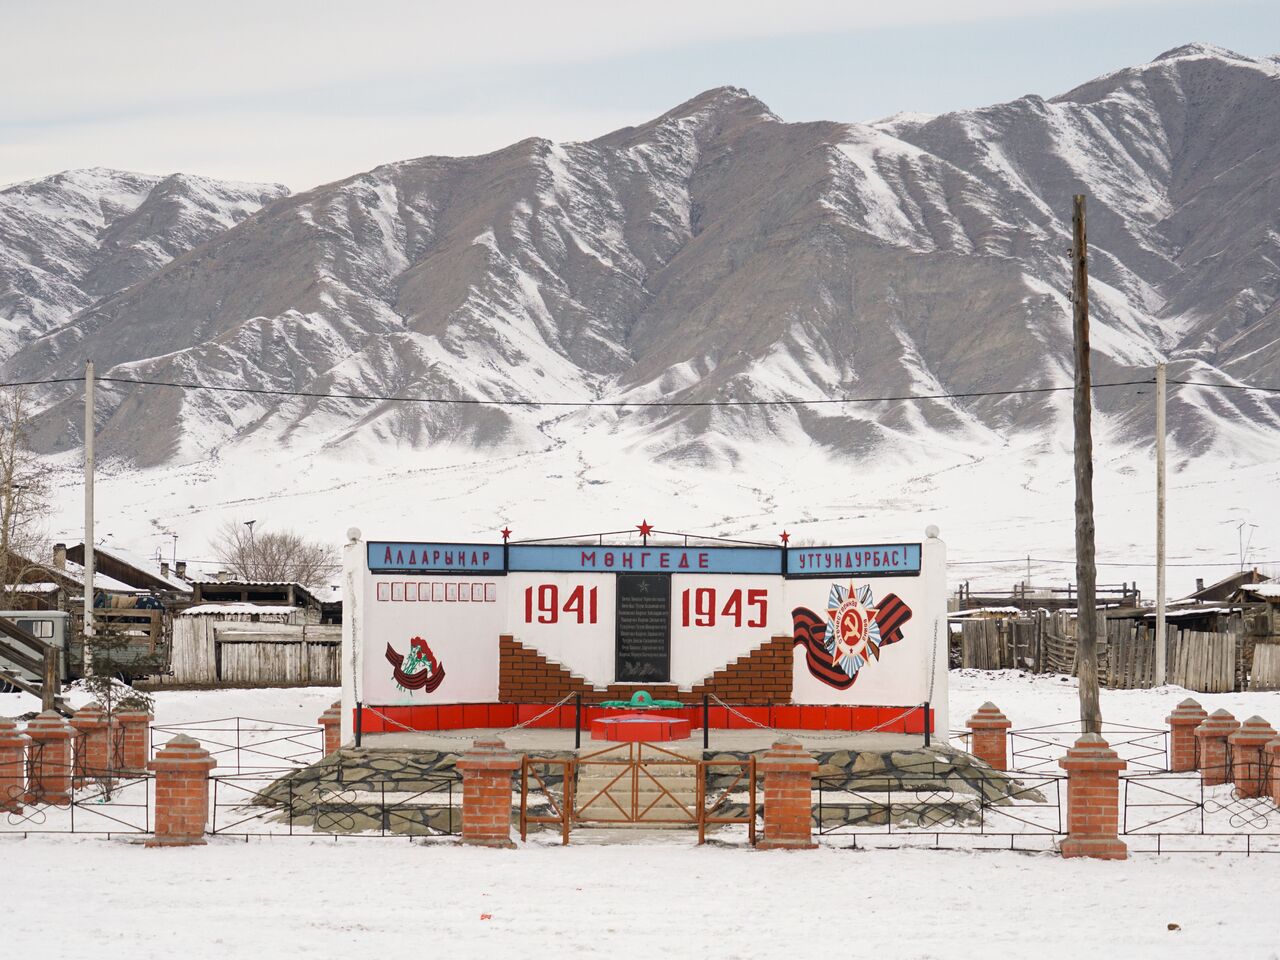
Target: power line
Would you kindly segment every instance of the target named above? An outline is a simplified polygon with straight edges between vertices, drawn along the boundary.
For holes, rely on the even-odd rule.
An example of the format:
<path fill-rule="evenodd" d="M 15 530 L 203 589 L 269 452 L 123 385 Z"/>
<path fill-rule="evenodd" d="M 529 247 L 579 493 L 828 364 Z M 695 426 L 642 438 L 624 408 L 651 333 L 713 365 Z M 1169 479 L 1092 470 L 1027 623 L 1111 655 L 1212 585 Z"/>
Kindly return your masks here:
<path fill-rule="evenodd" d="M 1015 558 L 986 560 L 947 561 L 948 566 L 974 565 L 1027 564 L 1028 558 L 1024 556 Z M 1167 562 L 1165 566 L 1194 568 L 1201 567 L 1240 567 L 1239 560 L 1234 561 L 1176 562 Z M 1095 565 L 1128 568 L 1144 568 L 1157 566 L 1154 562 L 1144 562 L 1098 561 Z M 1030 557 L 1030 563 L 1056 565 L 1075 565 L 1075 559 L 1055 559 Z M 1259 559 L 1247 561 L 1246 566 L 1263 566 L 1280 564 L 1280 560 L 1268 560 Z"/>
<path fill-rule="evenodd" d="M 808 398 L 788 398 L 768 400 L 742 400 L 728 399 L 697 401 L 679 400 L 622 401 L 507 399 L 431 397 L 393 394 L 351 393 L 219 385 L 191 382 L 109 377 L 97 377 L 97 382 L 138 386 L 152 386 L 226 393 L 317 399 L 479 406 L 604 408 L 685 407 L 774 407 L 969 399 L 1047 394 L 1074 390 L 1074 385 L 1018 388 L 982 391 L 967 391 L 862 397 Z M 1280 387 L 1170 379 L 1169 384 L 1280 394 Z M 1 383 L 0 388 L 82 383 L 84 377 L 59 377 Z M 1152 385 L 1154 378 L 1143 379 L 1092 384 L 1092 389 L 1100 389 Z"/>
<path fill-rule="evenodd" d="M 1167 383 L 1174 384 L 1200 386 L 1221 389 L 1262 392 L 1280 394 L 1280 387 L 1258 386 L 1243 384 L 1219 383 L 1185 380 L 1169 379 Z"/>
<path fill-rule="evenodd" d="M 678 400 L 616 401 L 453 398 L 330 392 L 215 385 L 201 383 L 108 377 L 98 377 L 96 382 L 129 385 L 142 385 L 216 392 L 318 399 L 333 399 L 375 402 L 394 402 L 483 406 L 605 408 L 658 407 L 756 407 L 824 405 L 958 399 L 1045 394 L 1074 390 L 1074 385 L 944 393 L 877 396 L 873 397 L 791 398 L 771 400 L 717 400 L 695 401 Z M 83 382 L 82 376 L 3 383 L 0 387 L 32 386 Z M 1154 383 L 1151 379 L 1092 384 L 1095 389 L 1147 385 Z"/>

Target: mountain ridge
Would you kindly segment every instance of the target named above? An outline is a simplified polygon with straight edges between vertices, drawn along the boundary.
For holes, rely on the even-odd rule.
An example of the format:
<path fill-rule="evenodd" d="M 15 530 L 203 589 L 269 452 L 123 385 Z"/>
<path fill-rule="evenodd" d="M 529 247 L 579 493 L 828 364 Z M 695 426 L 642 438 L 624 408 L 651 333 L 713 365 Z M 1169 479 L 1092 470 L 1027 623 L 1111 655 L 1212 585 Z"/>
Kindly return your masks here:
<path fill-rule="evenodd" d="M 1190 43 L 1061 93 L 928 117 L 900 114 L 875 123 L 785 122 L 741 87 L 712 87 L 648 121 L 573 144 L 530 138 L 484 155 L 400 160 L 297 194 L 264 196 L 260 207 L 123 284 L 124 265 L 103 274 L 103 295 L 14 347 L 3 368 L 8 380 L 67 374 L 65 357 L 92 354 L 105 374 L 303 391 L 425 395 L 483 400 L 740 400 L 959 392 L 1070 383 L 1068 223 L 1071 193 L 1089 194 L 1095 379 L 1138 379 L 1164 358 L 1175 373 L 1237 382 L 1259 377 L 1280 358 L 1277 330 L 1280 113 L 1275 62 Z M 600 437 L 665 463 L 732 469 L 751 458 L 751 445 L 774 441 L 822 450 L 837 462 L 874 460 L 895 449 L 1000 445 L 1016 434 L 1059 446 L 1070 417 L 1053 396 L 937 400 L 863 407 L 761 410 L 702 407 L 617 411 L 434 406 L 197 394 L 103 386 L 99 449 L 133 468 L 163 467 L 270 443 L 305 456 L 433 448 L 524 453 L 559 449 L 581 436 Z M 1170 400 L 1175 460 L 1266 456 L 1280 411 L 1275 401 L 1186 389 Z M 1100 431 L 1119 449 L 1149 444 L 1152 417 L 1135 393 L 1097 395 Z M 74 387 L 42 392 L 47 414 L 31 434 L 37 450 L 56 455 L 80 444 Z M 142 227 L 124 246 L 147 248 Z"/>

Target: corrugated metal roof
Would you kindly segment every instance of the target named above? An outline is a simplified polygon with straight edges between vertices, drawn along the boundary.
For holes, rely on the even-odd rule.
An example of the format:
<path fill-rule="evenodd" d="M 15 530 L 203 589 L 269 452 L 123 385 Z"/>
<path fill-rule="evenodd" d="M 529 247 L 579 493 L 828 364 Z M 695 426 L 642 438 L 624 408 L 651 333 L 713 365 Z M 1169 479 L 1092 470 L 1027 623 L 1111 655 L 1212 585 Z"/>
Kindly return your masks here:
<path fill-rule="evenodd" d="M 295 580 L 241 580 L 237 579 L 231 580 L 202 580 L 191 580 L 192 584 L 199 584 L 203 586 L 297 586 L 310 593 L 312 592 Z"/>
<path fill-rule="evenodd" d="M 263 604 L 257 604 L 245 602 L 215 602 L 195 605 L 182 611 L 178 616 L 197 616 L 247 614 L 262 614 L 286 617 L 300 612 L 302 608 L 287 606 Z"/>

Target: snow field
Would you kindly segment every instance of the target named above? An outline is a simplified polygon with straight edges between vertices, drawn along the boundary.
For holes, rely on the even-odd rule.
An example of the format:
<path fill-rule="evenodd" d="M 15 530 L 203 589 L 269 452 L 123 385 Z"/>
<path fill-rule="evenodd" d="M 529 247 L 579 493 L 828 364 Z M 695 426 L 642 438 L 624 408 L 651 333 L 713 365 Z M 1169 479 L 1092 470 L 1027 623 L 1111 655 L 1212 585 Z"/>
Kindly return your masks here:
<path fill-rule="evenodd" d="M 516 851 L 467 850 L 448 843 L 416 844 L 398 838 L 214 840 L 205 848 L 146 850 L 137 842 L 62 835 L 0 839 L 0 901 L 5 904 L 6 958 L 45 957 L 54 932 L 60 954 L 131 958 L 172 957 L 178 943 L 185 957 L 329 957 L 431 951 L 472 958 L 644 955 L 721 958 L 876 956 L 900 958 L 983 958 L 1008 952 L 1053 958 L 1280 958 L 1280 923 L 1270 905 L 1280 893 L 1280 865 L 1274 856 L 1175 854 L 1121 862 L 1064 861 L 1055 854 L 847 849 L 853 838 L 829 836 L 821 849 L 807 852 L 765 852 L 726 846 L 694 847 L 692 834 L 647 832 L 605 846 L 601 833 L 582 831 L 565 849 L 541 838 Z M 1075 681 L 1005 672 L 952 671 L 951 708 L 957 727 L 985 700 L 992 700 L 1020 727 L 1071 723 L 1077 710 Z M 170 691 L 157 694 L 157 723 L 177 725 L 240 715 L 280 723 L 311 724 L 338 693 L 332 687 L 282 690 Z M 1202 695 L 1169 686 L 1151 691 L 1102 691 L 1106 722 L 1158 727 L 1174 704 L 1191 694 L 1205 706 L 1280 721 L 1280 693 Z M 2 695 L 0 715 L 17 715 L 36 706 L 29 696 Z M 76 909 L 49 912 L 52 892 Z"/>

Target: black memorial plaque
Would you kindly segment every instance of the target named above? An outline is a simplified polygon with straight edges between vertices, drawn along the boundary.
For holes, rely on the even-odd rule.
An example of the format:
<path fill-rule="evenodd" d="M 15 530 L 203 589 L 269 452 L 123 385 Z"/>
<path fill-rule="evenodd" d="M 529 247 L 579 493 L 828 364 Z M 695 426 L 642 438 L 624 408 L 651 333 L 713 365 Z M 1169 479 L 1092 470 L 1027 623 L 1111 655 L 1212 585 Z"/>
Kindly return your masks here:
<path fill-rule="evenodd" d="M 669 574 L 619 574 L 617 578 L 616 601 L 616 682 L 668 682 L 670 673 L 670 640 L 671 582 Z"/>

